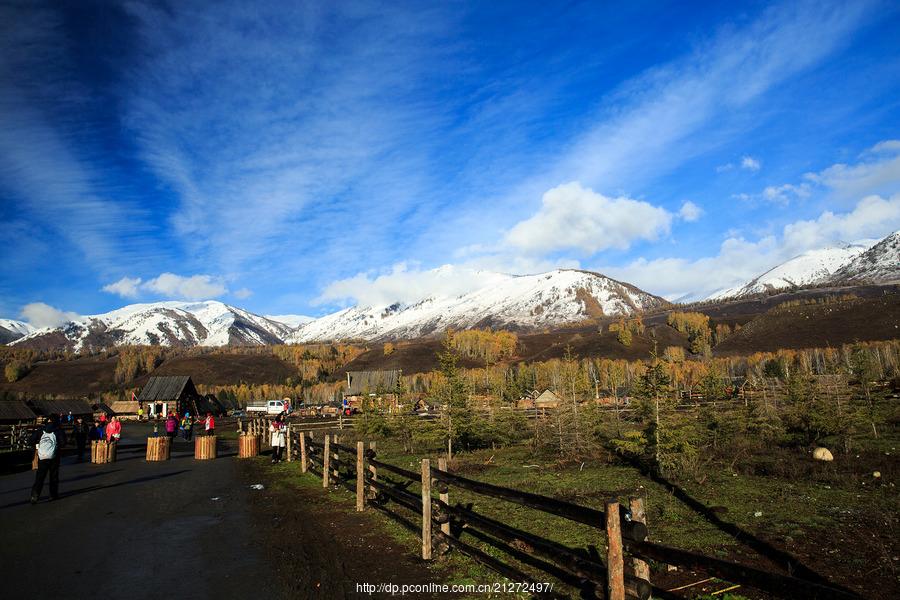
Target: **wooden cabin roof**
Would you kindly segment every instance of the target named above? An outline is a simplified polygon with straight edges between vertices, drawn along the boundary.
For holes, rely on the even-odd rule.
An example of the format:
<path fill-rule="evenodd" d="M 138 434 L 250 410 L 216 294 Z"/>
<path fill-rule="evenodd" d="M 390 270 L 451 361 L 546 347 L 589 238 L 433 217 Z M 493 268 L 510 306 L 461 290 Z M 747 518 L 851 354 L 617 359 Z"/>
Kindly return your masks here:
<path fill-rule="evenodd" d="M 157 376 L 151 377 L 141 391 L 139 398 L 139 402 L 153 402 L 174 401 L 182 398 L 184 394 L 195 396 L 198 395 L 190 376 Z"/>
<path fill-rule="evenodd" d="M 30 421 L 35 419 L 36 415 L 34 411 L 23 401 L 17 400 L 5 400 L 0 402 L 0 421 Z"/>

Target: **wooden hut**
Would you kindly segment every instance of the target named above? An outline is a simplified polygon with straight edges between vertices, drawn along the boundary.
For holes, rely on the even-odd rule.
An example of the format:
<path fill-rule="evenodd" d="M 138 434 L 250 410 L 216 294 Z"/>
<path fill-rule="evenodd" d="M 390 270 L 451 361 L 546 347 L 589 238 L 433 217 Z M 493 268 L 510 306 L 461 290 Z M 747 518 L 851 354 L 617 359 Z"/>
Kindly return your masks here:
<path fill-rule="evenodd" d="M 111 403 L 110 407 L 115 416 L 126 419 L 136 419 L 138 414 L 139 407 L 140 405 L 138 401 L 115 401 Z"/>
<path fill-rule="evenodd" d="M 394 411 L 398 410 L 398 398 L 396 392 L 402 374 L 402 370 L 390 370 L 386 371 L 347 371 L 347 389 L 344 391 L 342 405 L 344 409 L 361 410 L 366 400 L 371 401 L 374 407 Z"/>
<path fill-rule="evenodd" d="M 143 406 L 146 414 L 150 417 L 163 417 L 173 411 L 179 414 L 190 412 L 194 415 L 201 415 L 207 412 L 219 412 L 219 408 L 199 393 L 189 376 L 155 376 L 150 378 L 141 391 L 138 401 L 139 405 Z"/>
<path fill-rule="evenodd" d="M 65 417 L 70 413 L 75 417 L 81 416 L 88 420 L 92 418 L 93 414 L 93 410 L 90 403 L 84 400 L 72 399 L 64 399 L 62 400 L 31 400 L 27 402 L 31 408 L 39 417 L 46 418 L 53 414 L 56 414 Z"/>
<path fill-rule="evenodd" d="M 24 401 L 18 400 L 4 400 L 0 402 L 0 424 L 9 425 L 31 423 L 35 422 L 36 414 Z"/>

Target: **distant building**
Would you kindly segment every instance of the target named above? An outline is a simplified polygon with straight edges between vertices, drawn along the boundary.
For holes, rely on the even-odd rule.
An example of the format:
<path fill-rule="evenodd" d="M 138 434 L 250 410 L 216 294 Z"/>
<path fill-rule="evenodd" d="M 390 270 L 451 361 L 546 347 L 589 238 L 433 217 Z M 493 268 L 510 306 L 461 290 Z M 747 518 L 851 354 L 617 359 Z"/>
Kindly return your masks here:
<path fill-rule="evenodd" d="M 90 403 L 84 400 L 72 399 L 64 399 L 62 400 L 34 400 L 28 401 L 29 405 L 36 414 L 40 417 L 46 418 L 54 414 L 66 416 L 71 412 L 74 418 L 80 416 L 90 420 L 93 416 L 93 410 Z"/>
<path fill-rule="evenodd" d="M 516 406 L 519 408 L 536 409 L 553 409 L 558 408 L 562 400 L 556 393 L 548 389 L 540 393 L 534 390 L 528 393 L 517 401 Z"/>
<path fill-rule="evenodd" d="M 366 401 L 371 401 L 374 407 L 394 411 L 398 409 L 398 397 L 396 392 L 402 375 L 402 370 L 390 370 L 386 371 L 347 371 L 347 389 L 343 392 L 342 405 L 345 410 L 363 410 Z"/>
<path fill-rule="evenodd" d="M 209 398 L 200 394 L 189 376 L 155 376 L 150 378 L 142 390 L 138 398 L 139 405 L 144 407 L 145 412 L 149 417 L 164 416 L 171 412 L 176 412 L 180 415 L 189 412 L 194 415 L 202 415 L 208 412 L 221 413 L 217 402 L 211 402 Z"/>

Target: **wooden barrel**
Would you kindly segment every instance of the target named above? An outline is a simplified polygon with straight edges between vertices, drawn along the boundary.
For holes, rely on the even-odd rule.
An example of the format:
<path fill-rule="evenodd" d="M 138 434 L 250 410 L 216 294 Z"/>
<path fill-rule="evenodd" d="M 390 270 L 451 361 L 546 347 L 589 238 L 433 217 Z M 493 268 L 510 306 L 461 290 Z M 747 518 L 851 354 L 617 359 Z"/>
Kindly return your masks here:
<path fill-rule="evenodd" d="M 146 460 L 149 461 L 165 461 L 170 459 L 171 449 L 169 442 L 169 438 L 165 437 L 149 437 L 147 441 Z"/>
<path fill-rule="evenodd" d="M 248 458 L 258 456 L 260 448 L 260 436 L 252 434 L 241 434 L 239 437 L 239 449 L 238 458 Z"/>
<path fill-rule="evenodd" d="M 195 459 L 200 460 L 209 460 L 217 458 L 216 444 L 217 436 L 199 436 L 195 438 Z"/>
<path fill-rule="evenodd" d="M 99 464 L 104 464 L 116 462 L 116 450 L 117 444 L 114 442 L 108 442 L 104 440 L 99 441 L 92 441 L 92 463 Z"/>

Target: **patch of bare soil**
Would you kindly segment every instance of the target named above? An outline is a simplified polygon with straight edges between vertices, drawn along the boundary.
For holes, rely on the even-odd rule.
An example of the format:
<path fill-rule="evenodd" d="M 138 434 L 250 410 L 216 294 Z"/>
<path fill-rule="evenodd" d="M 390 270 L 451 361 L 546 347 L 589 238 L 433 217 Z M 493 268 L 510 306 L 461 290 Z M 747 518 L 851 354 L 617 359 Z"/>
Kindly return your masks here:
<path fill-rule="evenodd" d="M 326 490 L 313 487 L 278 485 L 277 476 L 264 461 L 244 461 L 242 469 L 246 483 L 263 483 L 265 489 L 252 495 L 251 509 L 255 528 L 267 554 L 267 560 L 276 565 L 286 599 L 389 597 L 386 592 L 370 594 L 358 590 L 357 584 L 408 584 L 417 585 L 441 582 L 445 576 L 439 563 L 430 564 L 418 559 L 410 547 L 395 540 L 386 529 L 387 519 L 371 510 L 359 514 L 348 500 L 353 497 L 345 489 Z M 438 595 L 415 593 L 408 597 L 431 598 Z M 347 496 L 338 501 L 328 496 L 333 494 Z"/>

